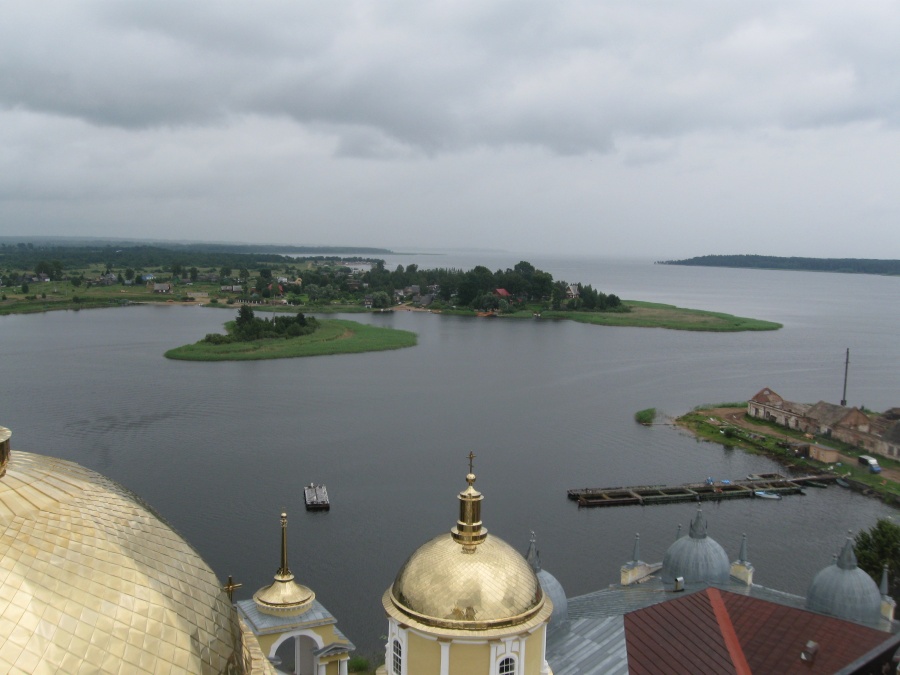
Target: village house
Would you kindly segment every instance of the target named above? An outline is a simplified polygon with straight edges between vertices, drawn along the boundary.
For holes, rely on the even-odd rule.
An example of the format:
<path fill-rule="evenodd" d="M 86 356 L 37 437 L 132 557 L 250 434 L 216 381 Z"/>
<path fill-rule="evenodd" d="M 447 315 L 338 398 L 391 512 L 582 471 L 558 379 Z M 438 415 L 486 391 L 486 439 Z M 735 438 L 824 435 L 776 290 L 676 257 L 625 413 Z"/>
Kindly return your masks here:
<path fill-rule="evenodd" d="M 855 407 L 850 408 L 822 401 L 812 405 L 788 401 L 769 388 L 764 388 L 748 401 L 747 414 L 751 417 L 768 421 L 809 434 L 833 438 L 872 453 L 895 458 L 900 457 L 900 409 L 894 408 L 872 419 L 863 411 Z"/>
<path fill-rule="evenodd" d="M 172 290 L 172 286 L 168 283 L 152 283 L 152 291 L 155 293 L 170 293 Z"/>
<path fill-rule="evenodd" d="M 768 388 L 764 388 L 748 401 L 747 414 L 752 417 L 772 422 L 796 430 L 803 430 L 803 420 L 810 407 L 809 405 L 785 401 L 780 395 Z"/>

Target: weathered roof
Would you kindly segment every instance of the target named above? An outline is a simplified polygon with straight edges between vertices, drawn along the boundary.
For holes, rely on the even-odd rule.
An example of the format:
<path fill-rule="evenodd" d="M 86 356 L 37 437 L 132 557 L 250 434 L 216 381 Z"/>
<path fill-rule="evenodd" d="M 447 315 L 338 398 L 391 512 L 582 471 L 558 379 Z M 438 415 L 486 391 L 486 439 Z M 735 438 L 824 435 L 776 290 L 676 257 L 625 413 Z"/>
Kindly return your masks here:
<path fill-rule="evenodd" d="M 565 630 L 554 631 L 549 634 L 547 640 L 547 659 L 555 675 L 627 675 L 629 671 L 627 656 L 623 616 L 612 616 L 601 620 L 587 619 L 572 622 Z"/>
<path fill-rule="evenodd" d="M 625 617 L 628 671 L 635 675 L 669 674 L 673 672 L 760 673 L 834 673 L 884 642 L 893 640 L 892 636 L 881 631 L 834 618 L 710 587 L 701 592 L 685 596 L 632 613 Z M 812 663 L 801 660 L 800 655 L 808 641 L 815 641 L 819 648 Z"/>
<path fill-rule="evenodd" d="M 807 412 L 807 416 L 821 425 L 832 427 L 838 424 L 849 412 L 848 408 L 823 401 L 819 401 L 810 408 Z"/>
<path fill-rule="evenodd" d="M 764 388 L 751 398 L 750 401 L 768 405 L 773 405 L 782 403 L 784 399 L 774 391 L 768 388 Z"/>
<path fill-rule="evenodd" d="M 885 441 L 893 443 L 900 443 L 900 421 L 895 422 L 884 431 L 881 438 Z"/>
<path fill-rule="evenodd" d="M 755 585 L 749 587 L 733 580 L 723 584 L 690 585 L 681 593 L 666 591 L 657 576 L 646 582 L 630 586 L 614 586 L 568 600 L 570 623 L 547 635 L 547 659 L 556 675 L 607 673 L 737 672 L 723 637 L 723 627 L 713 610 L 711 590 L 718 593 L 726 610 L 725 630 L 730 623 L 740 648 L 752 672 L 790 672 L 832 673 L 893 638 L 886 632 L 805 610 L 802 597 Z M 800 661 L 799 654 L 808 640 L 819 642 L 820 651 L 813 666 Z"/>

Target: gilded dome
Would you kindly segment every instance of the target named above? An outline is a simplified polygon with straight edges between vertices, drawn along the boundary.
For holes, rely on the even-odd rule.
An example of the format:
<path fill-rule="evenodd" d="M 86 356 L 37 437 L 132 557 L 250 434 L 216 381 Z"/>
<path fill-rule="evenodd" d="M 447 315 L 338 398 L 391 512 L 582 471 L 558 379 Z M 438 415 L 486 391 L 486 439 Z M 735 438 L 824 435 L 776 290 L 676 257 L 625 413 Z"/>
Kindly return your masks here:
<path fill-rule="evenodd" d="M 432 539 L 413 553 L 399 571 L 390 590 L 390 599 L 396 608 L 409 617 L 429 626 L 463 629 L 499 628 L 526 622 L 540 611 L 545 603 L 541 586 L 535 573 L 522 555 L 500 538 L 490 534 L 470 553 L 447 533 Z"/>
<path fill-rule="evenodd" d="M 6 627 L 0 636 L 0 672 L 184 672 L 241 673 L 240 634 L 235 613 L 212 570 L 183 539 L 124 488 L 94 472 L 67 461 L 17 451 L 12 453 L 0 482 L 0 575 L 4 600 L 0 605 L 0 620 Z"/>
<path fill-rule="evenodd" d="M 514 626 L 525 630 L 548 620 L 553 608 L 552 602 L 546 600 L 540 583 L 532 567 L 518 551 L 496 536 L 490 536 L 481 521 L 481 503 L 483 496 L 474 487 L 476 478 L 470 466 L 475 454 L 469 453 L 470 469 L 466 479 L 468 487 L 458 494 L 460 518 L 450 532 L 436 537 L 423 545 L 408 558 L 382 600 L 387 612 L 402 622 L 417 624 L 422 627 L 469 631 L 501 630 Z"/>

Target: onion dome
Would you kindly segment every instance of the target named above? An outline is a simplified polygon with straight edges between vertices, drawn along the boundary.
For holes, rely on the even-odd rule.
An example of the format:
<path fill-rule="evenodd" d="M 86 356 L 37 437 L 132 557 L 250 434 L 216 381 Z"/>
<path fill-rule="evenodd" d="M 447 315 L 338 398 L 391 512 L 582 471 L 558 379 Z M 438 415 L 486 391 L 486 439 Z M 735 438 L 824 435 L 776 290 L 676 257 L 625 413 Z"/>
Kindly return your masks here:
<path fill-rule="evenodd" d="M 873 624 L 879 621 L 881 614 L 881 594 L 875 581 L 864 571 L 857 566 L 857 560 L 853 549 L 852 538 L 847 537 L 842 550 L 836 561 L 819 572 L 814 578 L 808 590 L 806 605 L 807 609 L 855 622 Z"/>
<path fill-rule="evenodd" d="M 723 548 L 713 539 L 707 535 L 707 524 L 699 507 L 690 527 L 689 535 L 678 538 L 667 550 L 663 560 L 661 576 L 664 584 L 669 585 L 675 583 L 676 578 L 682 577 L 685 583 L 724 583 L 728 581 L 730 573 L 730 565 L 728 557 Z"/>
<path fill-rule="evenodd" d="M 261 613 L 280 616 L 285 615 L 298 615 L 304 613 L 312 604 L 315 597 L 314 593 L 308 588 L 295 582 L 294 576 L 288 566 L 286 533 L 287 517 L 286 513 L 281 513 L 282 534 L 281 549 L 281 565 L 276 573 L 272 584 L 256 592 L 252 598 Z"/>
<path fill-rule="evenodd" d="M 535 572 L 522 555 L 501 539 L 488 533 L 482 525 L 480 514 L 482 494 L 474 488 L 475 476 L 471 471 L 471 461 L 474 455 L 470 453 L 470 473 L 465 477 L 469 487 L 459 494 L 459 519 L 450 532 L 437 536 L 420 547 L 406 561 L 382 600 L 389 615 L 404 624 L 416 626 L 426 630 L 430 628 L 479 631 L 507 628 L 513 626 L 526 629 L 547 621 L 552 610 L 552 603 L 547 601 Z"/>
<path fill-rule="evenodd" d="M 549 628 L 554 629 L 568 620 L 568 602 L 563 587 L 555 577 L 541 567 L 540 553 L 537 547 L 535 535 L 532 531 L 528 550 L 526 554 L 526 560 L 535 572 L 545 596 L 550 599 L 553 605 L 553 609 L 550 619 Z"/>
<path fill-rule="evenodd" d="M 216 673 L 242 671 L 240 633 L 235 612 L 212 570 L 191 546 L 125 488 L 99 474 L 70 462 L 24 452 L 8 453 L 9 429 L 0 428 L 0 449 L 6 462 L 0 484 L 0 567 L 5 601 L 0 604 L 0 622 L 5 627 L 0 638 L 0 669 L 4 672 L 175 672 Z"/>

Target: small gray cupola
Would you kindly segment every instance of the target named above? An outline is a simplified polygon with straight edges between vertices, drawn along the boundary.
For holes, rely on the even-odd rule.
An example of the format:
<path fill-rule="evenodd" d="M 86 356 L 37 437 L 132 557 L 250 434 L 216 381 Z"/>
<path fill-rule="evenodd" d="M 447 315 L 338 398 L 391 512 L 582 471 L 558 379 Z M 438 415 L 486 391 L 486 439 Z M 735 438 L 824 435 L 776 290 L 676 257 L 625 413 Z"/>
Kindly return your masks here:
<path fill-rule="evenodd" d="M 696 514 L 691 523 L 688 536 L 682 536 L 673 543 L 665 553 L 662 568 L 662 582 L 668 587 L 674 585 L 676 578 L 682 577 L 685 583 L 727 583 L 730 573 L 730 566 L 727 555 L 722 547 L 707 534 L 707 523 L 703 516 L 699 505 Z"/>
<path fill-rule="evenodd" d="M 848 536 L 836 562 L 822 569 L 814 578 L 808 590 L 806 604 L 807 609 L 847 620 L 871 625 L 878 623 L 881 616 L 882 595 L 874 580 L 864 571 L 858 567 L 854 551 L 852 538 Z"/>
<path fill-rule="evenodd" d="M 568 621 L 568 604 L 564 589 L 558 580 L 550 573 L 542 569 L 541 564 L 540 552 L 537 546 L 535 534 L 532 530 L 526 557 L 527 561 L 534 571 L 544 593 L 552 601 L 553 609 L 548 626 L 548 630 L 553 630 L 560 626 Z"/>

